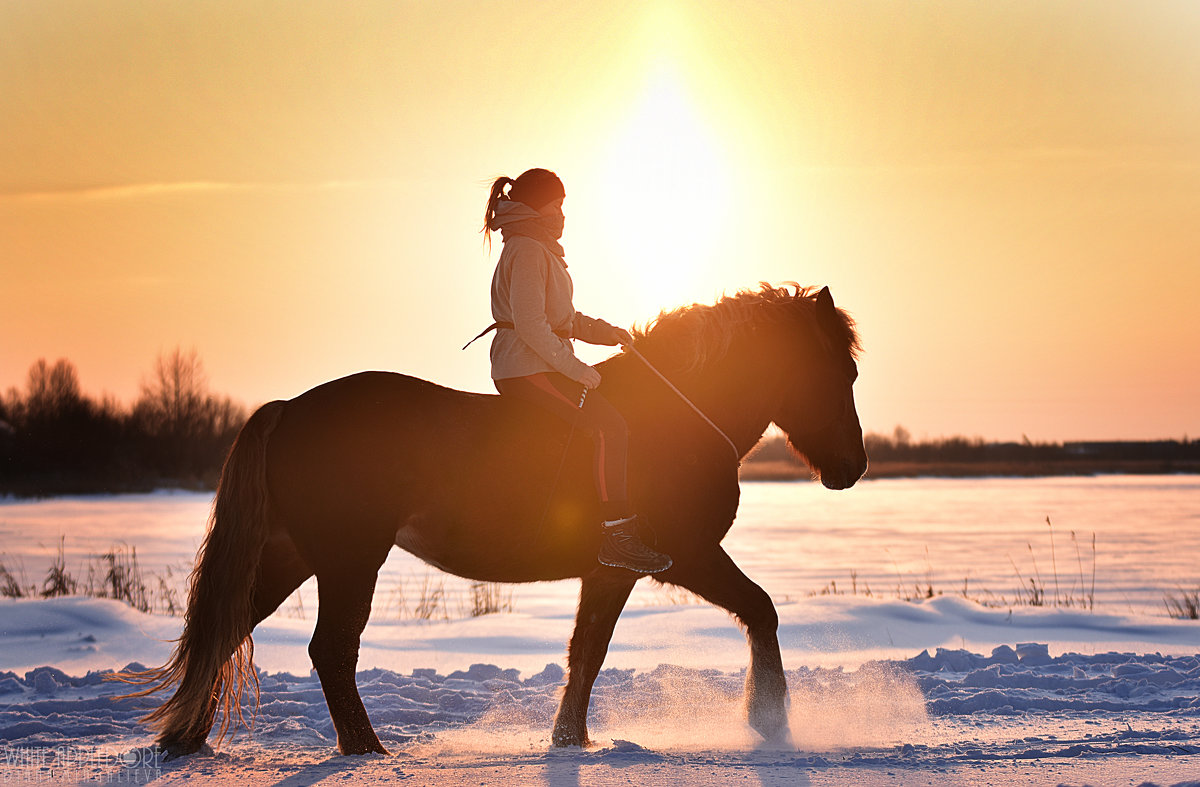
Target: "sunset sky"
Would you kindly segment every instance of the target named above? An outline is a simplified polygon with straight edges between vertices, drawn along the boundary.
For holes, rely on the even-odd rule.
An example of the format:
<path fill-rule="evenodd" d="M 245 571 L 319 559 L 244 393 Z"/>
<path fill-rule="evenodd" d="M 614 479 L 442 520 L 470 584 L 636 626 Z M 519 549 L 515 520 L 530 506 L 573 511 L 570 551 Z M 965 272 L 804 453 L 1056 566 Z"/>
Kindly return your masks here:
<path fill-rule="evenodd" d="M 856 391 L 864 429 L 886 432 L 901 423 L 916 437 L 954 435 L 1041 440 L 1178 438 L 1200 430 L 1200 2 L 734 2 L 539 3 L 186 0 L 0 2 L 0 390 L 20 385 L 38 357 L 74 361 L 85 392 L 132 401 L 161 350 L 196 349 L 215 390 L 252 406 L 361 369 L 394 369 L 469 390 L 490 391 L 486 343 L 458 349 L 490 321 L 488 290 L 493 262 L 478 231 L 490 179 L 540 165 L 557 171 L 567 185 L 565 244 L 579 310 L 623 325 L 646 322 L 660 310 L 768 281 L 826 285 L 859 323 L 865 349 Z M 608 353 L 580 350 L 592 362 Z"/>

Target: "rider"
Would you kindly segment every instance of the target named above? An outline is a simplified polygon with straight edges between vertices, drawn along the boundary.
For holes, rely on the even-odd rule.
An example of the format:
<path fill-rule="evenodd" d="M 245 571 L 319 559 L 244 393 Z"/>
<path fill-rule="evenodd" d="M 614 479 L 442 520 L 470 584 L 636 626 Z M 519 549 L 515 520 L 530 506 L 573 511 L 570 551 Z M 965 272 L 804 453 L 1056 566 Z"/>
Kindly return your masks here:
<path fill-rule="evenodd" d="M 527 400 L 591 433 L 594 445 L 594 475 L 604 520 L 598 562 L 642 573 L 656 573 L 671 567 L 671 558 L 647 547 L 637 536 L 637 516 L 631 509 L 626 490 L 627 426 L 621 414 L 598 390 L 602 375 L 574 355 L 571 339 L 602 345 L 628 344 L 633 339 L 626 330 L 577 312 L 572 303 L 573 287 L 560 241 L 564 226 L 565 187 L 554 172 L 534 168 L 514 179 L 500 176 L 491 186 L 483 231 L 490 241 L 490 231 L 500 230 L 504 244 L 491 283 L 491 306 L 497 332 L 490 349 L 491 376 L 500 395 Z"/>

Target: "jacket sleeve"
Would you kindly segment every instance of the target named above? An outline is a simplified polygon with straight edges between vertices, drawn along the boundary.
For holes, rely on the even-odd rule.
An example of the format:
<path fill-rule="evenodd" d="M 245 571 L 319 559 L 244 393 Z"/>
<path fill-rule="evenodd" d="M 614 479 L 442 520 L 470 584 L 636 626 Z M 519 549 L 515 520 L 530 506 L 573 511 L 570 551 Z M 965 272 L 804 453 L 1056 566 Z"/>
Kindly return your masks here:
<path fill-rule="evenodd" d="M 590 344 L 612 346 L 618 344 L 614 326 L 601 319 L 589 317 L 580 312 L 576 312 L 573 319 L 572 332 L 573 337 Z"/>
<path fill-rule="evenodd" d="M 539 356 L 557 371 L 579 383 L 589 367 L 574 355 L 568 342 L 558 337 L 551 328 L 546 313 L 546 294 L 548 261 L 540 246 L 529 244 L 517 249 L 512 262 L 509 298 L 514 327 L 518 336 Z"/>

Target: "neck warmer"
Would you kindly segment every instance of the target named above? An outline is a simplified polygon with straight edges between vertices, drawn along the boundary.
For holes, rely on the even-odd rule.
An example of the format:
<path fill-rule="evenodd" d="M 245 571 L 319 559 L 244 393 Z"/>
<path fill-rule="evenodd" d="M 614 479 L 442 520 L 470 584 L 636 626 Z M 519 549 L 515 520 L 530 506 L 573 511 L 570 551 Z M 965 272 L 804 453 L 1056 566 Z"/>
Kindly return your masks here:
<path fill-rule="evenodd" d="M 514 200 L 504 200 L 497 204 L 494 217 L 490 223 L 492 229 L 501 231 L 503 240 L 507 241 L 511 236 L 520 236 L 529 237 L 538 241 L 559 258 L 566 256 L 559 240 L 561 236 L 561 227 L 544 215 L 525 204 Z"/>

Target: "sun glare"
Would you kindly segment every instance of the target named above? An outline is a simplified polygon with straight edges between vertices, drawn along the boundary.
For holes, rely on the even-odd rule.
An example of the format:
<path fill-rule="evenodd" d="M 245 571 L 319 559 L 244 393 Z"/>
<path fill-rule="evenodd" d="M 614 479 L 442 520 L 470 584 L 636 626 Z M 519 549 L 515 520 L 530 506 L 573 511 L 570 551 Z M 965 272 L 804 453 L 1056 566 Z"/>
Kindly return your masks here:
<path fill-rule="evenodd" d="M 619 254 L 612 273 L 624 279 L 625 299 L 642 314 L 654 314 L 660 309 L 712 297 L 713 273 L 724 240 L 736 224 L 730 197 L 730 169 L 718 139 L 688 93 L 681 77 L 667 66 L 659 66 L 647 81 L 645 88 L 608 142 L 596 181 L 599 188 L 598 217 Z"/>

